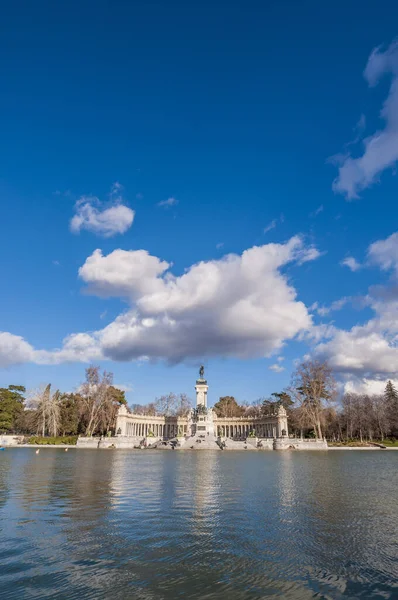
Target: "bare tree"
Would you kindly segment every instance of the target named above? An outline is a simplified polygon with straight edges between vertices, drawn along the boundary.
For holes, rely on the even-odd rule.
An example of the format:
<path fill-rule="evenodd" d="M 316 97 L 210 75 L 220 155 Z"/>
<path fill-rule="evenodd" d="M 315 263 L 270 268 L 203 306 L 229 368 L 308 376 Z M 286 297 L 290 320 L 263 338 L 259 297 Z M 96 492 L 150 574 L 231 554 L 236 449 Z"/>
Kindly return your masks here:
<path fill-rule="evenodd" d="M 37 390 L 33 391 L 28 399 L 28 407 L 35 411 L 35 420 L 38 434 L 40 430 L 43 437 L 48 433 L 49 435 L 54 436 L 58 435 L 60 420 L 60 399 L 61 395 L 58 389 L 51 396 L 51 384 L 49 384 L 44 388 L 40 388 Z"/>
<path fill-rule="evenodd" d="M 244 416 L 256 418 L 262 416 L 262 413 L 264 398 L 258 398 L 258 399 L 254 401 L 250 404 L 250 403 L 246 401 L 242 402 L 241 406 L 243 407 L 245 411 Z"/>
<path fill-rule="evenodd" d="M 192 402 L 190 398 L 184 393 L 176 394 L 171 392 L 156 399 L 155 404 L 156 409 L 156 413 L 161 415 L 168 416 L 186 416 L 191 408 L 192 406 Z"/>
<path fill-rule="evenodd" d="M 333 401 L 336 396 L 336 383 L 332 371 L 327 362 L 322 362 L 315 360 L 306 360 L 298 366 L 292 377 L 292 381 L 290 390 L 291 394 L 299 408 L 299 416 L 302 426 L 312 426 L 315 433 L 318 438 L 323 438 L 322 433 L 321 420 L 324 404 Z"/>
<path fill-rule="evenodd" d="M 375 395 L 371 397 L 372 403 L 373 412 L 377 426 L 378 431 L 380 435 L 380 439 L 384 440 L 388 433 L 390 428 L 390 423 L 388 417 L 388 406 L 385 397 L 382 395 Z"/>
<path fill-rule="evenodd" d="M 84 409 L 86 425 L 85 436 L 91 436 L 95 432 L 99 425 L 101 420 L 102 412 L 109 399 L 109 389 L 112 385 L 113 379 L 113 374 L 105 371 L 101 374 L 98 366 L 91 366 L 86 369 L 86 380 L 82 385 L 79 391 L 82 397 L 82 401 Z"/>

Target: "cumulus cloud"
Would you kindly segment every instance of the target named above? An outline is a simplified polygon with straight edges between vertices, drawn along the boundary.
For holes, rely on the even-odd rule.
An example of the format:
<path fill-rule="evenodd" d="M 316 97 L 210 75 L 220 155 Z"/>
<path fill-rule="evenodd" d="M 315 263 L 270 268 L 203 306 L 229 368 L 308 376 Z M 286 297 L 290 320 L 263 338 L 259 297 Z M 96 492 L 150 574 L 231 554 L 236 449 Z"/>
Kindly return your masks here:
<path fill-rule="evenodd" d="M 123 203 L 123 199 L 120 194 L 121 190 L 121 184 L 115 183 L 112 188 L 110 195 L 109 201 L 105 203 L 100 201 L 97 197 L 91 196 L 83 196 L 75 203 L 75 213 L 70 222 L 70 229 L 73 233 L 77 234 L 84 230 L 106 238 L 125 233 L 131 226 L 134 220 L 135 212 Z"/>
<path fill-rule="evenodd" d="M 389 74 L 392 79 L 388 95 L 385 101 L 380 115 L 384 122 L 384 127 L 363 140 L 363 152 L 357 157 L 353 157 L 351 153 L 346 154 L 340 158 L 340 164 L 338 175 L 333 184 L 334 191 L 344 194 L 348 199 L 357 198 L 362 190 L 373 184 L 384 170 L 394 166 L 398 159 L 398 42 L 394 41 L 384 52 L 380 47 L 373 49 L 364 72 L 364 76 L 370 87 L 375 86 L 384 75 Z"/>
<path fill-rule="evenodd" d="M 178 204 L 178 200 L 176 198 L 172 197 L 171 197 L 167 199 L 159 202 L 158 201 L 157 206 L 165 208 L 170 208 Z"/>
<path fill-rule="evenodd" d="M 34 350 L 32 346 L 21 337 L 7 332 L 0 332 L 0 367 L 6 367 L 12 365 L 34 361 Z"/>
<path fill-rule="evenodd" d="M 370 395 L 377 394 L 383 394 L 386 384 L 386 378 L 378 379 L 359 378 L 355 378 L 343 382 L 343 386 L 344 392 L 351 392 L 361 394 L 366 394 Z M 398 379 L 396 380 L 392 379 L 391 381 L 396 388 L 398 384 Z"/>
<path fill-rule="evenodd" d="M 385 314 L 381 312 L 375 318 L 370 320 L 364 325 L 357 325 L 348 330 L 336 330 L 331 341 L 319 344 L 316 349 L 317 353 L 328 360 L 331 366 L 339 373 L 347 373 L 365 377 L 370 375 L 391 376 L 397 373 L 398 357 L 398 350 L 397 346 L 398 332 L 396 323 L 387 319 Z M 398 305 L 394 306 L 395 318 L 397 313 Z"/>
<path fill-rule="evenodd" d="M 300 264 L 318 257 L 314 248 L 305 246 L 301 238 L 295 236 L 285 244 L 269 244 L 248 249 L 240 256 L 230 254 L 218 260 L 200 262 L 190 267 L 183 275 L 175 276 L 170 272 L 170 264 L 143 251 L 129 251 L 117 250 L 104 257 L 98 249 L 79 270 L 79 275 L 88 285 L 88 292 L 103 296 L 122 296 L 130 302 L 132 308 L 95 335 L 105 356 L 115 360 L 128 360 L 146 357 L 177 362 L 187 358 L 215 355 L 248 357 L 266 355 L 282 346 L 284 340 L 292 338 L 311 324 L 311 319 L 304 304 L 296 300 L 296 292 L 279 270 L 283 266 L 294 261 Z"/>
<path fill-rule="evenodd" d="M 361 268 L 361 264 L 353 257 L 350 256 L 342 260 L 340 264 L 349 268 L 352 272 L 356 272 L 357 271 Z"/>
<path fill-rule="evenodd" d="M 397 376 L 398 370 L 398 296 L 396 282 L 398 259 L 397 245 L 398 237 L 395 233 L 384 240 L 380 240 L 370 245 L 367 253 L 368 263 L 377 265 L 380 269 L 393 271 L 392 285 L 371 287 L 367 296 L 363 299 L 363 303 L 373 310 L 374 316 L 365 323 L 356 325 L 348 330 L 333 328 L 331 337 L 329 341 L 321 341 L 316 348 L 316 353 L 329 361 L 337 373 L 365 380 L 385 381 L 386 377 L 392 377 Z"/>
<path fill-rule="evenodd" d="M 152 256 L 145 250 L 127 251 L 119 249 L 115 250 L 106 256 L 103 256 L 101 249 L 96 249 L 79 270 L 79 276 L 88 286 L 85 292 L 102 297 L 121 297 L 134 299 L 154 291 L 162 285 L 162 280 L 157 278 L 172 266 L 167 262 Z"/>
<path fill-rule="evenodd" d="M 59 351 L 35 351 L 20 338 L 16 338 L 20 349 L 19 359 L 51 364 L 75 360 L 84 362 L 93 360 L 110 359 L 124 361 L 138 359 L 164 360 L 173 363 L 186 359 L 213 356 L 239 357 L 266 356 L 281 348 L 286 340 L 294 338 L 301 332 L 311 327 L 311 318 L 304 304 L 297 299 L 295 290 L 281 269 L 291 263 L 301 264 L 318 256 L 314 248 L 305 246 L 303 239 L 297 236 L 282 244 L 269 244 L 248 249 L 240 255 L 230 254 L 217 260 L 203 261 L 193 265 L 180 275 L 171 273 L 171 264 L 143 250 L 132 251 L 116 250 L 104 256 L 100 250 L 94 251 L 79 270 L 79 276 L 86 283 L 86 292 L 104 297 L 122 297 L 128 302 L 129 308 L 103 329 L 89 333 L 78 333 L 68 336 Z"/>

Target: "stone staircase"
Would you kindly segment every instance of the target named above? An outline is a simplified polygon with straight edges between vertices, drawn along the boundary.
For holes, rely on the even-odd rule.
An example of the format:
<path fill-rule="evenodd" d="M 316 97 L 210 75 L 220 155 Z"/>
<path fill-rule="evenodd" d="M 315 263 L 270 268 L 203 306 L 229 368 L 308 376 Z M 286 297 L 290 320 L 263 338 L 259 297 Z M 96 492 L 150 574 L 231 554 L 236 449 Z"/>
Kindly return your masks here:
<path fill-rule="evenodd" d="M 181 449 L 204 450 L 210 449 L 213 450 L 218 450 L 220 449 L 217 443 L 217 437 L 214 435 L 207 435 L 205 436 L 197 434 L 195 436 L 187 438 L 187 439 L 182 441 L 181 445 Z"/>
<path fill-rule="evenodd" d="M 256 447 L 246 441 L 237 441 L 227 438 L 229 439 L 223 439 L 223 442 L 225 442 L 225 445 L 224 450 L 254 450 L 257 448 Z"/>

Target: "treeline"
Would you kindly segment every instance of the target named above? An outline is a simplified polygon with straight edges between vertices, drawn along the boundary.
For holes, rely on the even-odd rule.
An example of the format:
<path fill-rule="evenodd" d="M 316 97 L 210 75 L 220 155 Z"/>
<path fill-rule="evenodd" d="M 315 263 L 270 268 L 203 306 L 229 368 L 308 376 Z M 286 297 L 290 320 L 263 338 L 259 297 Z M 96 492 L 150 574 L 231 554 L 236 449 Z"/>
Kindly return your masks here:
<path fill-rule="evenodd" d="M 328 363 L 314 360 L 306 360 L 299 365 L 293 373 L 290 386 L 285 391 L 272 393 L 270 398 L 261 398 L 250 404 L 246 402 L 240 403 L 232 396 L 224 396 L 213 406 L 218 417 L 258 417 L 272 414 L 281 404 L 288 411 L 289 433 L 298 436 L 325 438 L 332 441 L 358 440 L 362 441 L 383 440 L 387 438 L 398 438 L 398 393 L 391 381 L 387 382 L 384 393 L 380 395 L 346 393 L 339 399 L 334 375 Z M 20 433 L 44 436 L 106 435 L 114 433 L 119 406 L 127 404 L 124 392 L 113 385 L 113 374 L 108 372 L 101 373 L 99 367 L 91 366 L 86 369 L 85 381 L 76 393 L 63 393 L 58 390 L 52 391 L 51 385 L 27 395 L 24 387 L 11 385 L 7 388 L 0 388 L 0 433 Z M 186 416 L 192 407 L 192 400 L 185 394 L 168 393 L 145 405 L 133 404 L 130 410 L 137 414 L 153 416 Z"/>
<path fill-rule="evenodd" d="M 384 393 L 376 395 L 348 393 L 338 397 L 337 386 L 332 370 L 327 362 L 308 360 L 299 364 L 291 379 L 291 384 L 285 391 L 271 394 L 271 398 L 260 398 L 251 404 L 244 402 L 240 404 L 233 396 L 224 396 L 215 404 L 214 409 L 219 417 L 255 417 L 266 416 L 273 412 L 280 403 L 288 412 L 289 433 L 294 436 L 326 438 L 331 441 L 339 441 L 343 442 L 352 440 L 367 441 L 384 440 L 388 438 L 398 439 L 398 393 L 391 381 L 387 381 Z"/>
<path fill-rule="evenodd" d="M 126 405 L 126 399 L 123 391 L 113 386 L 113 374 L 108 372 L 101 373 L 99 367 L 91 366 L 86 369 L 86 377 L 84 382 L 76 393 L 63 393 L 58 390 L 52 391 L 50 384 L 25 396 L 26 391 L 24 387 L 11 385 L 7 388 L 0 388 L 0 433 L 19 433 L 44 436 L 106 435 L 114 431 L 117 412 L 122 404 Z"/>
<path fill-rule="evenodd" d="M 387 381 L 384 394 L 374 395 L 351 393 L 347 393 L 342 397 L 340 410 L 332 408 L 324 409 L 323 418 L 326 437 L 332 441 L 343 441 L 354 440 L 367 441 L 391 439 L 398 439 L 398 393 L 391 381 Z"/>
<path fill-rule="evenodd" d="M 124 392 L 113 385 L 113 374 L 105 371 L 101 373 L 99 367 L 91 366 L 86 369 L 85 381 L 75 393 L 63 393 L 59 390 L 53 391 L 50 384 L 26 395 L 26 389 L 22 386 L 11 385 L 7 388 L 0 388 L 0 433 L 11 433 L 26 434 L 44 437 L 71 436 L 82 435 L 86 436 L 114 434 L 117 414 L 120 405 L 127 405 Z M 192 400 L 185 394 L 169 393 L 158 398 L 152 403 L 145 405 L 133 404 L 129 410 L 141 415 L 186 416 L 192 407 Z"/>

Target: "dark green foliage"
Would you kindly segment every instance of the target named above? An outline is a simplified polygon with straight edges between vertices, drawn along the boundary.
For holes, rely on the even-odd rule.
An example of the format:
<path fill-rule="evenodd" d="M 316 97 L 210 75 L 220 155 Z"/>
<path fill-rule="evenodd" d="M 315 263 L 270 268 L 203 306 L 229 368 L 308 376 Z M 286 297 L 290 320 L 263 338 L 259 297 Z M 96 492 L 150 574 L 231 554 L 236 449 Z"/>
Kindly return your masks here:
<path fill-rule="evenodd" d="M 286 409 L 290 408 L 294 403 L 291 397 L 287 392 L 283 391 L 279 393 L 274 393 L 270 394 L 276 399 L 276 401 Z"/>
<path fill-rule="evenodd" d="M 65 394 L 61 397 L 60 406 L 60 425 L 59 429 L 63 436 L 68 435 L 75 435 L 79 433 L 80 409 L 79 403 L 81 403 L 81 397 L 77 394 Z"/>
<path fill-rule="evenodd" d="M 214 405 L 214 409 L 218 417 L 239 417 L 243 415 L 245 411 L 243 407 L 239 405 L 235 398 L 232 396 L 227 396 L 225 397 L 220 397 L 219 401 Z"/>
<path fill-rule="evenodd" d="M 21 386 L 10 385 L 8 388 L 0 388 L 0 432 L 14 432 L 18 427 L 18 423 L 22 416 L 24 408 L 24 399 L 25 387 Z"/>
<path fill-rule="evenodd" d="M 54 437 L 46 436 L 45 437 L 41 436 L 33 436 L 28 439 L 28 444 L 43 445 L 76 445 L 78 436 L 58 436 Z"/>
<path fill-rule="evenodd" d="M 398 405 L 398 393 L 390 379 L 386 385 L 386 386 L 384 394 L 385 398 L 389 403 Z"/>
<path fill-rule="evenodd" d="M 384 396 L 386 404 L 386 409 L 388 417 L 390 424 L 390 430 L 393 436 L 398 436 L 398 393 L 390 379 L 386 385 Z"/>

